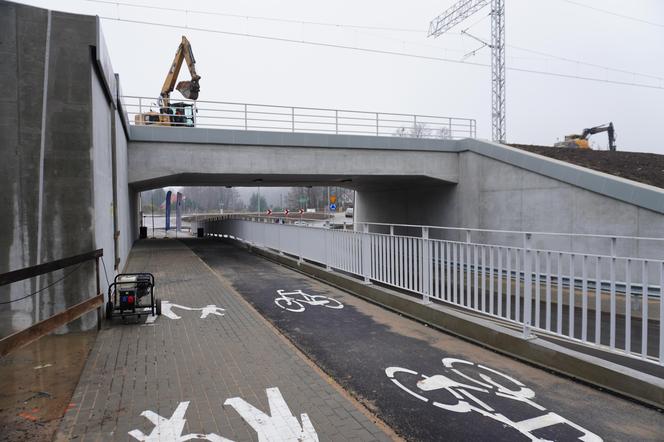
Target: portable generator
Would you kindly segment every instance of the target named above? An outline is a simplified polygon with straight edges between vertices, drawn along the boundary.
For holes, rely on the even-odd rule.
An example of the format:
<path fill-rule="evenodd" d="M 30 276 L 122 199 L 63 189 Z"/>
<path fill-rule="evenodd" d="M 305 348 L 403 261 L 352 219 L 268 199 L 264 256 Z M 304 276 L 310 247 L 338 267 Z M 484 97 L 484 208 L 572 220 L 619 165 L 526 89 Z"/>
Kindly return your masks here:
<path fill-rule="evenodd" d="M 114 317 L 128 317 L 135 316 L 140 319 L 142 315 L 161 315 L 161 300 L 156 298 L 154 294 L 155 279 L 151 273 L 126 273 L 117 275 L 108 290 L 108 301 L 106 305 L 106 318 L 111 319 Z"/>

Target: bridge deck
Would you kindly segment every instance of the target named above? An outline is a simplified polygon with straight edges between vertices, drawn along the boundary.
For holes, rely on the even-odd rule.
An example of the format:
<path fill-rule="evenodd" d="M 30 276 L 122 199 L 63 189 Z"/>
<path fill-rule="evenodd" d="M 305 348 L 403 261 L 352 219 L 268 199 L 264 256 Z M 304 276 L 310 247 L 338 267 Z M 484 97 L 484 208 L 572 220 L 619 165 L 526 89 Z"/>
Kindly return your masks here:
<path fill-rule="evenodd" d="M 307 413 L 320 440 L 384 440 L 395 436 L 390 430 L 376 425 L 371 415 L 328 382 L 327 376 L 304 360 L 300 353 L 274 330 L 281 332 L 325 372 L 399 434 L 409 440 L 439 440 L 443 435 L 451 440 L 526 440 L 527 436 L 556 440 L 574 440 L 586 433 L 589 440 L 657 440 L 664 432 L 664 415 L 652 409 L 539 370 L 399 316 L 219 240 L 166 240 L 139 241 L 132 252 L 130 263 L 131 270 L 155 270 L 161 296 L 175 304 L 197 309 L 211 304 L 225 309 L 201 318 L 202 311 L 189 311 L 176 305 L 170 311 L 182 319 L 158 318 L 153 325 L 117 323 L 102 330 L 89 361 L 60 430 L 61 441 L 78 435 L 84 440 L 128 439 L 128 431 L 137 430 L 147 435 L 155 428 L 143 414 L 148 409 L 169 420 L 161 424 L 162 439 L 172 428 L 174 414 L 186 401 L 184 430 L 178 436 L 194 433 L 215 441 L 213 434 L 236 440 L 262 440 L 238 413 L 238 401 L 222 405 L 228 398 L 238 398 L 271 416 L 265 389 L 277 386 L 291 414 L 302 424 L 301 413 Z M 290 440 L 277 424 L 276 440 Z"/>

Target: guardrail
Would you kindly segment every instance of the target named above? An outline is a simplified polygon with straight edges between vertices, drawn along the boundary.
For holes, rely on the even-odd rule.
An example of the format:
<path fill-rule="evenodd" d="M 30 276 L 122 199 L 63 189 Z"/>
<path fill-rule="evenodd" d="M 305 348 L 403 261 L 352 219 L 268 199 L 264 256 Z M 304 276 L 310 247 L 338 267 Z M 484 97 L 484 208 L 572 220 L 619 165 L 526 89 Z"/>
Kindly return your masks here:
<path fill-rule="evenodd" d="M 154 121 L 147 124 L 154 124 L 161 117 L 168 121 L 167 125 L 171 126 L 250 130 L 384 136 L 395 136 L 419 138 L 458 139 L 476 137 L 476 121 L 472 119 L 452 117 L 331 109 L 198 100 L 173 99 L 170 107 L 176 110 L 172 113 L 161 112 L 158 100 L 153 97 L 123 96 L 121 100 L 130 125 L 143 124 L 148 113 Z"/>
<path fill-rule="evenodd" d="M 662 242 L 662 238 L 614 237 L 604 235 L 575 235 L 576 241 L 583 236 L 591 240 L 609 241 L 612 252 L 608 254 L 538 248 L 534 246 L 534 236 L 563 234 L 448 228 L 443 227 L 362 223 L 360 231 L 334 230 L 268 222 L 255 222 L 237 217 L 218 217 L 197 221 L 208 236 L 222 236 L 266 247 L 363 278 L 367 282 L 375 282 L 416 294 L 426 303 L 433 300 L 505 321 L 522 329 L 524 338 L 537 334 L 550 335 L 628 356 L 664 365 L 664 260 L 620 255 L 616 252 L 617 239 Z M 512 245 L 489 243 L 471 238 L 486 233 L 518 235 L 521 243 Z M 462 239 L 442 239 L 437 229 L 461 233 Z"/>
<path fill-rule="evenodd" d="M 4 356 L 11 352 L 32 342 L 64 325 L 69 323 L 90 311 L 96 309 L 98 318 L 98 328 L 101 328 L 101 307 L 103 303 L 103 292 L 101 291 L 99 269 L 99 260 L 103 255 L 103 248 L 94 251 L 21 269 L 5 273 L 0 275 L 0 286 L 6 285 L 38 276 L 91 260 L 95 260 L 96 266 L 96 295 L 89 298 L 27 328 L 0 339 L 0 356 Z M 38 291 L 30 295 L 36 295 Z M 66 278 L 67 274 L 62 279 Z"/>

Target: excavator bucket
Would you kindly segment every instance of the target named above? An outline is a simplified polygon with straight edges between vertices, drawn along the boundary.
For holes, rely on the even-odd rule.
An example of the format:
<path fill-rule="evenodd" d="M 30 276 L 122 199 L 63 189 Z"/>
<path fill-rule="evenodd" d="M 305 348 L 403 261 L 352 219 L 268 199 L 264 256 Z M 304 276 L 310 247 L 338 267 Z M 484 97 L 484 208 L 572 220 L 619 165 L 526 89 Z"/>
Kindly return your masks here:
<path fill-rule="evenodd" d="M 197 100 L 199 94 L 200 88 L 198 81 L 181 81 L 177 84 L 176 88 L 185 98 L 193 100 Z"/>

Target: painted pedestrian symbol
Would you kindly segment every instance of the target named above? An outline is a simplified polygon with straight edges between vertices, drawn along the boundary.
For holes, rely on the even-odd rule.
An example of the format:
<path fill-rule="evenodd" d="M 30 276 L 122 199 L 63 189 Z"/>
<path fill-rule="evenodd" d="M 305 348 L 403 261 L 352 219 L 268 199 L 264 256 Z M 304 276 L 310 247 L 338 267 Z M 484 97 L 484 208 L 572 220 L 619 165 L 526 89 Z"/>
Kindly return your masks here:
<path fill-rule="evenodd" d="M 269 415 L 256 408 L 240 397 L 229 398 L 223 404 L 233 408 L 257 434 L 259 442 L 281 441 L 286 442 L 318 442 L 318 437 L 315 429 L 310 419 L 305 412 L 300 415 L 301 424 L 292 413 L 278 388 L 266 388 L 269 407 Z M 184 417 L 190 402 L 186 401 L 179 403 L 176 409 L 170 418 L 165 418 L 150 410 L 143 411 L 141 415 L 149 420 L 154 426 L 153 430 L 147 435 L 137 429 L 130 431 L 129 435 L 142 442 L 174 442 L 194 440 L 207 440 L 213 442 L 234 442 L 214 433 L 203 434 L 193 433 L 182 435 L 186 421 Z"/>
<path fill-rule="evenodd" d="M 142 442 L 176 442 L 192 440 L 196 439 L 201 440 L 206 440 L 214 442 L 234 442 L 229 439 L 224 438 L 213 433 L 209 434 L 192 434 L 182 435 L 186 420 L 184 416 L 189 405 L 189 401 L 179 403 L 176 409 L 171 417 L 167 419 L 150 410 L 143 411 L 141 415 L 149 420 L 155 426 L 150 434 L 146 435 L 141 431 L 137 429 L 130 431 L 129 435 Z"/>
<path fill-rule="evenodd" d="M 281 308 L 293 312 L 303 312 L 305 309 L 304 304 L 315 306 L 322 306 L 334 309 L 343 309 L 343 304 L 335 299 L 320 295 L 310 295 L 305 293 L 301 290 L 297 290 L 288 292 L 284 290 L 280 289 L 276 291 L 279 295 L 275 300 L 275 304 Z"/>
<path fill-rule="evenodd" d="M 283 441 L 304 442 L 318 442 L 318 436 L 307 414 L 301 413 L 301 424 L 293 415 L 278 388 L 268 388 L 266 391 L 268 399 L 270 415 L 267 415 L 244 400 L 238 397 L 227 399 L 223 404 L 233 407 L 240 415 L 257 433 L 259 442 Z"/>
<path fill-rule="evenodd" d="M 559 425 L 566 425 L 583 434 L 577 439 L 586 442 L 602 442 L 600 437 L 580 426 L 553 412 L 547 412 L 546 408 L 532 401 L 536 393 L 514 378 L 486 366 L 455 358 L 444 358 L 442 362 L 444 367 L 443 374 L 428 376 L 406 368 L 398 367 L 387 367 L 384 372 L 392 382 L 413 397 L 440 409 L 458 413 L 477 413 L 482 416 L 497 421 L 518 431 L 532 441 L 544 440 L 533 433 Z M 492 397 L 517 401 L 536 409 L 539 415 L 522 420 L 511 420 L 492 406 Z"/>
<path fill-rule="evenodd" d="M 195 311 L 200 311 L 201 313 L 200 319 L 204 319 L 211 315 L 224 316 L 225 309 L 218 307 L 215 305 L 208 305 L 204 307 L 199 308 L 195 308 L 189 307 L 183 305 L 172 303 L 168 301 L 162 301 L 162 315 L 163 315 L 171 319 L 181 319 L 181 316 L 177 315 L 172 309 L 177 308 L 184 310 Z"/>

